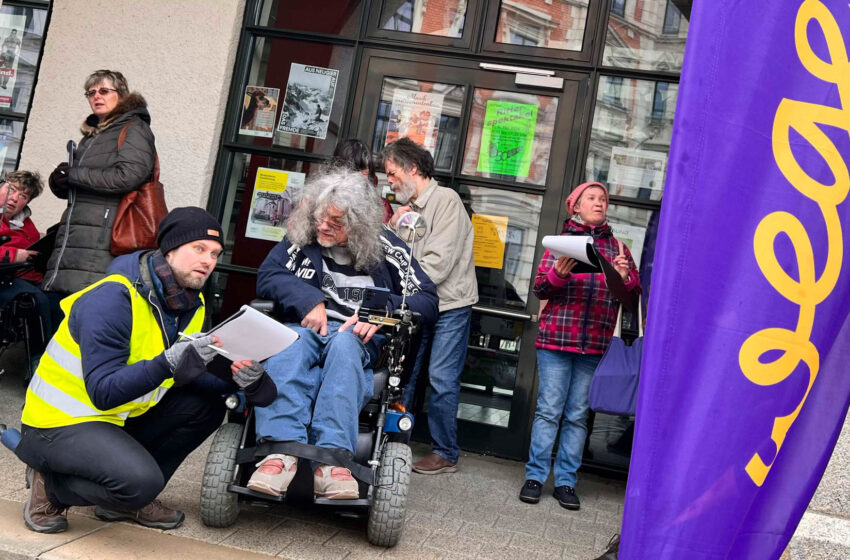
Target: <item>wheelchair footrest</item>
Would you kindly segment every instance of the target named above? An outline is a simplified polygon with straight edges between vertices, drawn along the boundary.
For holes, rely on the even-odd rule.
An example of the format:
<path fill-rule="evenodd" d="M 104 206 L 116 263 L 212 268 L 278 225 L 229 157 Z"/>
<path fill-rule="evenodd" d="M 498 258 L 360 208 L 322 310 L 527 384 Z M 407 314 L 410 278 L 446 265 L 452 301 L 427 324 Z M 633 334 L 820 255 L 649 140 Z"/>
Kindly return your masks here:
<path fill-rule="evenodd" d="M 363 498 L 359 499 L 338 499 L 318 498 L 314 498 L 314 504 L 325 506 L 348 507 L 371 507 L 371 500 Z"/>
<path fill-rule="evenodd" d="M 234 493 L 255 498 L 277 502 L 283 502 L 285 499 L 285 494 L 276 496 L 269 494 L 258 492 L 245 487 L 239 486 L 231 483 L 228 487 L 228 491 Z"/>

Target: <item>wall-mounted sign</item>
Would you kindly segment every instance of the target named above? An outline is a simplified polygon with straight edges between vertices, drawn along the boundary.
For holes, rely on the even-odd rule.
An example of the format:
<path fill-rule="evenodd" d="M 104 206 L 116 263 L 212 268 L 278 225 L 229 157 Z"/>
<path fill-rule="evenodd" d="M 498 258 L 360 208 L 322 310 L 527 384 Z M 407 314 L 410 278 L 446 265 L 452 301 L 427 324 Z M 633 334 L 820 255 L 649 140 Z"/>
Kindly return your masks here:
<path fill-rule="evenodd" d="M 338 70 L 292 63 L 277 131 L 325 139 L 326 135 L 338 77 Z"/>
<path fill-rule="evenodd" d="M 305 181 L 305 175 L 300 173 L 260 167 L 257 171 L 245 237 L 275 241 L 283 240 L 286 230 L 284 224 L 292 210 Z"/>
<path fill-rule="evenodd" d="M 529 173 L 538 109 L 537 105 L 502 101 L 488 100 L 486 106 L 485 117 L 477 168 L 480 172 L 518 177 L 527 177 Z"/>

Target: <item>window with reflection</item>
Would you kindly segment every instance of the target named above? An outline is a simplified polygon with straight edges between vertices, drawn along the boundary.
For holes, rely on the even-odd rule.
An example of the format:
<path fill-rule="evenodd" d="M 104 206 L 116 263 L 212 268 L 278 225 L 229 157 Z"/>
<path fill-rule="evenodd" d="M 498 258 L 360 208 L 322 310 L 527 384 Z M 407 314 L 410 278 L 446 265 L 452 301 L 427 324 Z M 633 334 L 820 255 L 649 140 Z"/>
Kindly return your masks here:
<path fill-rule="evenodd" d="M 553 97 L 477 88 L 474 92 L 462 169 L 464 175 L 483 177 L 534 185 L 545 185 L 557 113 L 558 99 Z"/>
<path fill-rule="evenodd" d="M 604 66 L 677 73 L 681 71 L 692 0 L 643 0 L 632 10 L 625 10 L 626 0 L 612 0 L 612 4 L 608 24 L 603 60 Z"/>
<path fill-rule="evenodd" d="M 408 137 L 431 153 L 437 170 L 447 172 L 452 168 L 458 140 L 465 92 L 465 86 L 391 77 L 386 77 L 383 82 L 374 131 L 372 150 L 377 155 L 386 144 L 403 137 Z"/>
<path fill-rule="evenodd" d="M 516 379 L 522 332 L 524 325 L 522 321 L 492 316 L 479 312 L 473 312 L 465 366 L 461 376 L 461 386 L 457 416 L 458 419 L 508 428 L 511 405 Z"/>
<path fill-rule="evenodd" d="M 660 83 L 650 80 L 601 76 L 599 84 L 586 166 L 586 176 L 591 180 L 601 181 L 607 185 L 612 195 L 649 200 L 660 200 L 663 190 L 678 90 L 678 83 L 664 83 L 663 87 L 658 87 Z"/>
<path fill-rule="evenodd" d="M 264 0 L 258 12 L 257 25 L 336 35 L 354 37 L 358 34 L 362 16 L 362 0 L 322 0 L 320 16 L 317 12 L 316 5 L 310 2 L 294 2 L 290 0 Z"/>
<path fill-rule="evenodd" d="M 237 142 L 241 144 L 260 146 L 279 146 L 320 154 L 331 155 L 339 139 L 339 134 L 347 97 L 354 49 L 346 46 L 282 39 L 259 38 L 255 38 L 255 47 L 247 84 L 243 93 L 243 103 Z M 261 103 L 256 102 L 257 91 L 263 93 Z M 257 123 L 262 118 L 262 126 Z"/>
<path fill-rule="evenodd" d="M 462 37 L 468 4 L 467 0 L 443 0 L 439 2 L 429 2 L 421 0 L 384 0 L 380 17 L 379 28 L 384 30 L 458 38 Z"/>
<path fill-rule="evenodd" d="M 608 210 L 608 221 L 611 226 L 615 237 L 628 246 L 639 272 L 644 302 L 649 297 L 652 278 L 652 270 L 654 259 L 660 209 L 645 209 L 616 204 L 610 204 Z"/>
<path fill-rule="evenodd" d="M 479 305 L 525 309 L 534 272 L 534 255 L 543 196 L 485 187 L 462 185 L 457 191 L 470 214 L 475 234 L 476 275 L 478 281 Z"/>
<path fill-rule="evenodd" d="M 9 119 L 0 119 L 0 161 L 3 173 L 16 170 L 18 157 L 20 150 L 20 140 L 22 136 L 23 128 L 23 122 Z"/>
<path fill-rule="evenodd" d="M 561 50 L 582 51 L 588 9 L 588 0 L 557 1 L 525 0 L 501 0 L 495 42 Z"/>
<path fill-rule="evenodd" d="M 47 15 L 47 10 L 3 4 L 0 8 L 0 108 L 12 110 L 21 113 L 27 112 L 34 83 L 37 64 L 42 42 Z"/>
<path fill-rule="evenodd" d="M 219 262 L 255 268 L 258 268 L 274 245 L 281 240 L 285 232 L 285 221 L 299 200 L 301 188 L 309 176 L 321 168 L 319 164 L 273 157 L 239 153 L 235 155 L 224 204 L 224 224 L 225 251 Z"/>

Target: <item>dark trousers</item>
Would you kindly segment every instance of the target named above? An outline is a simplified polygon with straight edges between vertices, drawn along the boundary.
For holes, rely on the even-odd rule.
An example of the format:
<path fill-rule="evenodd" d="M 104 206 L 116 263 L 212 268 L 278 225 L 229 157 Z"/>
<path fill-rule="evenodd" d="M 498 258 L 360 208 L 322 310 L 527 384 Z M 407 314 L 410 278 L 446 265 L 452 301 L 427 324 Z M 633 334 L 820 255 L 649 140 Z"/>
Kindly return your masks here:
<path fill-rule="evenodd" d="M 217 395 L 204 394 L 184 387 L 170 390 L 158 404 L 140 416 L 129 419 L 123 428 L 107 422 L 88 422 L 64 427 L 43 429 L 23 425 L 21 442 L 16 451 L 18 457 L 45 476 L 48 496 L 56 505 L 67 506 L 99 505 L 107 508 L 132 511 L 147 505 L 160 493 L 183 460 L 207 438 L 222 422 L 225 410 L 223 400 Z"/>

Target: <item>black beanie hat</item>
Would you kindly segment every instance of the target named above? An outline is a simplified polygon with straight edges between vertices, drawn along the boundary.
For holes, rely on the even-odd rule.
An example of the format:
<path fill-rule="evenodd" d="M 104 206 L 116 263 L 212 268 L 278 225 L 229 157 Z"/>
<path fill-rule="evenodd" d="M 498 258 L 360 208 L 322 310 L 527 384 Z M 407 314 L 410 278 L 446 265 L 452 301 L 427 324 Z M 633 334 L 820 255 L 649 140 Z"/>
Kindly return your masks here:
<path fill-rule="evenodd" d="M 197 207 L 182 207 L 171 210 L 159 224 L 157 242 L 160 250 L 163 255 L 184 244 L 201 239 L 205 239 L 217 241 L 223 246 L 224 242 L 222 229 L 218 221 L 209 212 Z"/>

